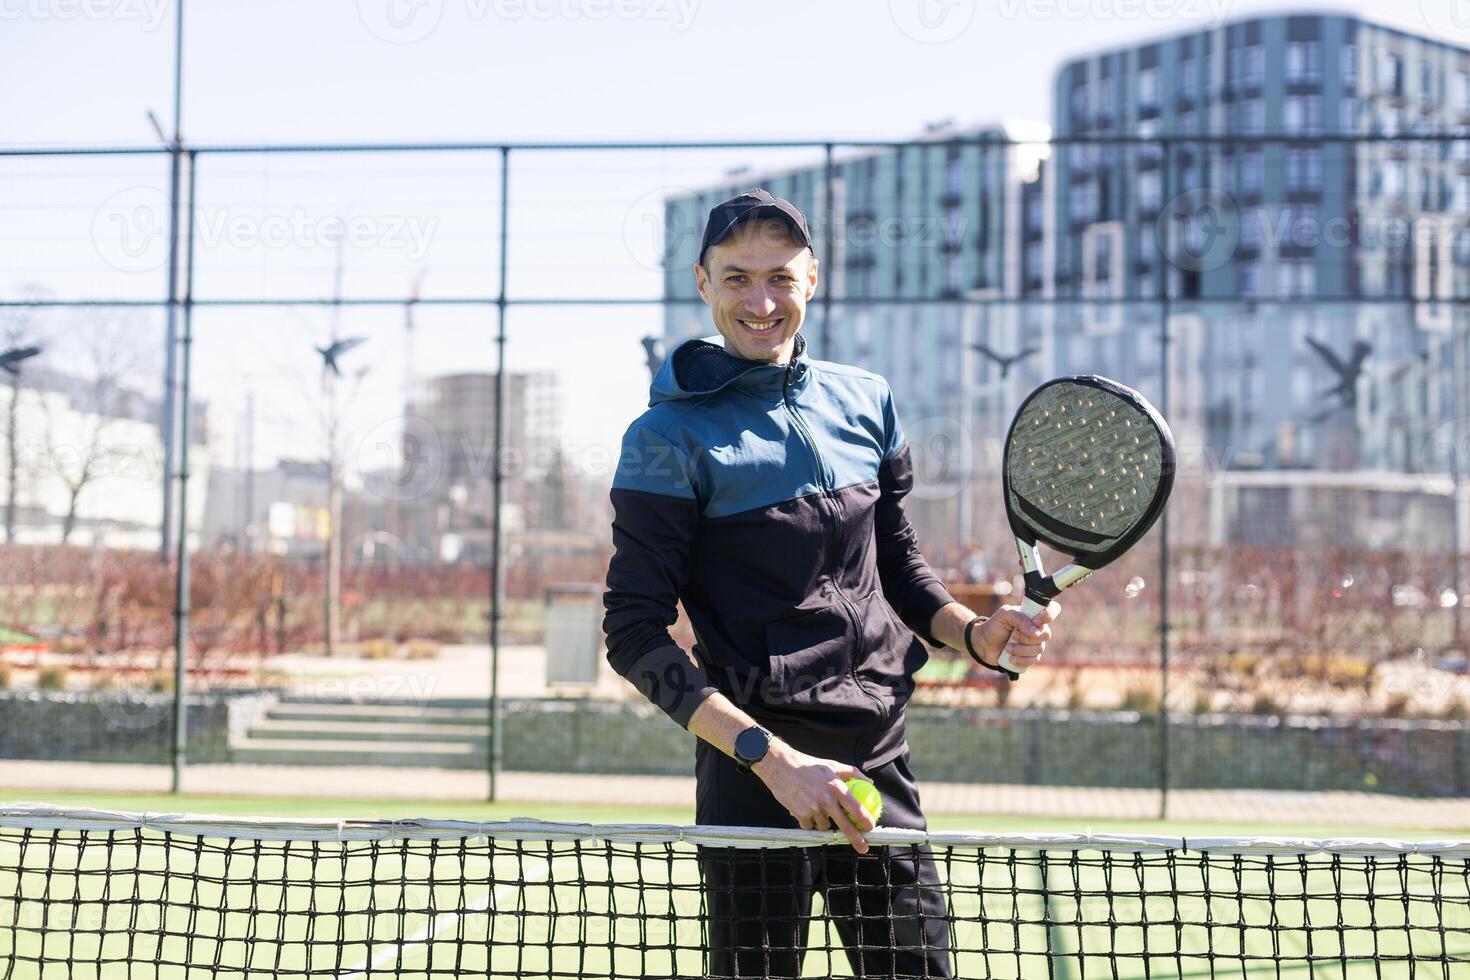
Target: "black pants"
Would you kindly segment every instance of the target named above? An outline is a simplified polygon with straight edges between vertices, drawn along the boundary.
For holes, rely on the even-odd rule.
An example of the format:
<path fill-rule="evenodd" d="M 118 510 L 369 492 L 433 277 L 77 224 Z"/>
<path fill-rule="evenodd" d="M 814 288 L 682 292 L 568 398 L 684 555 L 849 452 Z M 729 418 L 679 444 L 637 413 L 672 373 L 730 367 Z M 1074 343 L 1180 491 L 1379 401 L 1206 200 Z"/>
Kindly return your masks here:
<path fill-rule="evenodd" d="M 813 895 L 820 890 L 841 944 L 859 975 L 870 977 L 953 977 L 948 911 L 931 850 L 926 846 L 873 847 L 863 856 L 846 845 L 814 848 L 700 848 L 708 915 L 709 976 L 721 978 L 799 978 L 807 941 Z M 698 743 L 696 817 L 699 824 L 793 828 L 799 826 L 755 775 L 743 773 L 723 754 L 702 742 Z M 904 755 L 883 766 L 865 771 L 883 796 L 882 827 L 925 830 L 915 782 Z"/>

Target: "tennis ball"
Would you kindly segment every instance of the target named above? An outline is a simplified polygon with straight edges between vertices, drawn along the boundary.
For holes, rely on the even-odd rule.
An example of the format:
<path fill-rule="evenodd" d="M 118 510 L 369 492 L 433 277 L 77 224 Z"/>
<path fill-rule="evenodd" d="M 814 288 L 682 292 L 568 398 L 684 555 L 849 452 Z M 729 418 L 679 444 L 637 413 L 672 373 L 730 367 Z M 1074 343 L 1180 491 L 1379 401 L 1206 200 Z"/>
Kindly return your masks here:
<path fill-rule="evenodd" d="M 881 816 L 883 807 L 881 795 L 872 782 L 856 778 L 851 778 L 846 780 L 845 784 L 847 788 L 857 800 L 871 815 L 875 825 Z"/>

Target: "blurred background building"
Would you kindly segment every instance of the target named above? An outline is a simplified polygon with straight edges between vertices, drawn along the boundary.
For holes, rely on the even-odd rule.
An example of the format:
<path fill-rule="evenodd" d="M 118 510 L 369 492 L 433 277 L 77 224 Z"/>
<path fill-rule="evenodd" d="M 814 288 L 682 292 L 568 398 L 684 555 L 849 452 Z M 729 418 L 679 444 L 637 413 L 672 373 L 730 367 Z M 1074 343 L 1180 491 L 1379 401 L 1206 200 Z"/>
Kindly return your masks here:
<path fill-rule="evenodd" d="M 911 145 L 844 154 L 833 161 L 830 189 L 825 160 L 796 171 L 733 173 L 728 182 L 667 202 L 666 345 L 710 331 L 691 273 L 704 215 L 714 203 L 757 184 L 794 201 L 811 217 L 827 282 L 806 328 L 817 356 L 866 366 L 890 379 L 927 488 L 909 507 L 920 529 L 944 540 L 969 540 L 980 519 L 967 474 L 994 471 L 1010 408 L 1041 380 L 1061 374 L 1098 373 L 1130 378 L 1155 399 L 1164 390 L 1162 325 L 1169 323 L 1169 414 L 1183 448 L 1210 447 L 1212 517 L 1181 529 L 1223 541 L 1293 539 L 1301 510 L 1363 509 L 1340 525 L 1344 539 L 1296 543 L 1372 545 L 1373 514 L 1391 523 L 1406 518 L 1418 543 L 1447 548 L 1457 524 L 1449 480 L 1406 482 L 1395 475 L 1449 473 L 1466 372 L 1454 349 L 1465 344 L 1466 318 L 1442 299 L 1470 290 L 1470 140 L 1410 141 L 1417 135 L 1460 131 L 1470 119 L 1470 51 L 1341 13 L 1252 17 L 1073 59 L 1055 72 L 1054 144 L 984 145 L 983 140 L 1045 140 L 1049 127 L 1017 123 L 967 129 L 933 126 Z M 1458 532 L 1465 547 L 1470 518 L 1461 499 Z"/>

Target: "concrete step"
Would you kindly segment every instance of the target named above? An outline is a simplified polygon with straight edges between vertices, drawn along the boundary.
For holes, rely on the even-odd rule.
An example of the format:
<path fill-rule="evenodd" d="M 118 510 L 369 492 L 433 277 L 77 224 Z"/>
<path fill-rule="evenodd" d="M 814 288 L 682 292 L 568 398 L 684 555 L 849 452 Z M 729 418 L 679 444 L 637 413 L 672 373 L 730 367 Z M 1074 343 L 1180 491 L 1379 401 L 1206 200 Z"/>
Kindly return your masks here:
<path fill-rule="evenodd" d="M 370 706 L 379 707 L 421 707 L 478 710 L 482 712 L 487 711 L 488 697 L 453 698 L 444 697 L 317 697 L 302 693 L 283 692 L 280 697 L 280 704 L 291 704 L 324 705 L 354 707 Z"/>
<path fill-rule="evenodd" d="M 488 709 L 431 706 L 409 703 L 394 705 L 317 702 L 282 702 L 269 707 L 266 717 L 279 720 L 322 722 L 339 721 L 347 722 L 404 723 L 423 725 L 487 725 L 489 718 Z"/>
<path fill-rule="evenodd" d="M 480 769 L 488 765 L 485 749 L 466 742 L 378 742 L 369 740 L 273 739 L 248 737 L 234 740 L 231 745 L 232 762 L 268 765 L 360 766 L 395 766 L 458 769 Z"/>
<path fill-rule="evenodd" d="M 328 742 L 353 741 L 424 742 L 485 742 L 488 738 L 486 725 L 435 723 L 366 719 L 362 720 L 333 719 L 324 720 L 296 717 L 279 718 L 273 713 L 252 725 L 249 734 L 252 739 L 318 739 Z"/>

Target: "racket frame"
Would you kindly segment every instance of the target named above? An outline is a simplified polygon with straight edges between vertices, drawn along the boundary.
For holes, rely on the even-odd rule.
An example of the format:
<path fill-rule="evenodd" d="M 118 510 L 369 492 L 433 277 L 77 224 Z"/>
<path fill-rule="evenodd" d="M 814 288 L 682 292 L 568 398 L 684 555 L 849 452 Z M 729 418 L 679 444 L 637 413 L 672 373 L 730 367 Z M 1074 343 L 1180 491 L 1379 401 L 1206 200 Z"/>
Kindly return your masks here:
<path fill-rule="evenodd" d="M 1172 432 L 1160 413 L 1137 391 L 1116 381 L 1095 375 L 1079 375 L 1055 378 L 1040 385 L 1018 407 L 1007 434 L 1002 463 L 1003 494 L 1007 518 L 1014 536 L 1023 572 L 1024 599 L 1020 610 L 1027 616 L 1035 616 L 1063 591 L 1115 560 L 1132 547 L 1147 533 L 1163 512 L 1172 491 L 1176 467 L 1175 450 Z M 1019 518 L 1013 508 L 1009 464 L 1016 428 L 1029 404 L 1050 386 L 1069 383 L 1098 389 L 1108 395 L 1123 400 L 1148 418 L 1158 434 L 1160 446 L 1160 478 L 1153 497 L 1136 524 L 1107 547 L 1096 551 L 1080 551 L 1073 545 L 1063 543 Z M 1069 564 L 1048 576 L 1037 543 L 1043 543 L 1072 558 Z M 1013 675 L 1020 674 L 1004 651 L 999 661 L 1001 667 Z"/>

